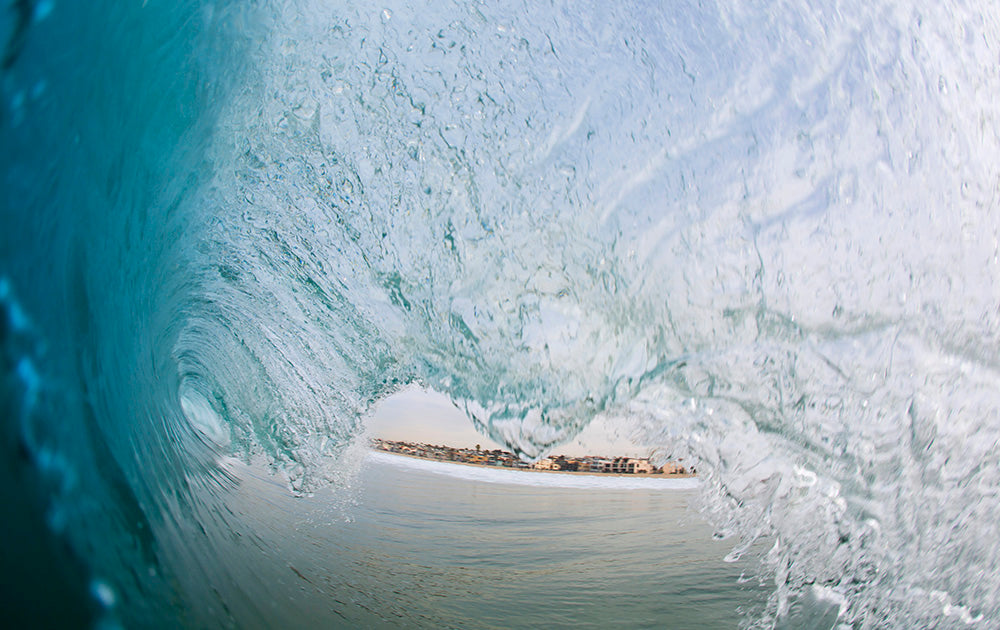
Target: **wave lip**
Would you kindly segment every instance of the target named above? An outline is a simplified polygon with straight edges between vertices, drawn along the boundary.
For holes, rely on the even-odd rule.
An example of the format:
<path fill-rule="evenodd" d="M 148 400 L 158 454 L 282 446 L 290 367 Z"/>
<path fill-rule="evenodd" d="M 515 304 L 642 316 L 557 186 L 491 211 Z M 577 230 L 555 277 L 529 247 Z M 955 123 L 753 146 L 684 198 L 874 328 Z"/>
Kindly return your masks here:
<path fill-rule="evenodd" d="M 367 456 L 367 462 L 390 465 L 477 482 L 553 488 L 589 489 L 602 490 L 665 490 L 676 491 L 697 489 L 700 483 L 697 479 L 688 477 L 675 479 L 665 478 L 605 476 L 591 475 L 575 475 L 494 468 L 426 460 L 387 453 L 371 451 Z"/>

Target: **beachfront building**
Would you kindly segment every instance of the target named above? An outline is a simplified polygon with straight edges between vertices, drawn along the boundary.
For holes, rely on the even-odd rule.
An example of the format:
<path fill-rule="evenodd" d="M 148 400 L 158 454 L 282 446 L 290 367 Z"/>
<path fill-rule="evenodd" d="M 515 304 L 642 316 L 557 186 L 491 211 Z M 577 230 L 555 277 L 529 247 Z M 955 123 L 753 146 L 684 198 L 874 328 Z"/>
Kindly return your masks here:
<path fill-rule="evenodd" d="M 609 472 L 616 474 L 632 474 L 653 473 L 654 469 L 647 459 L 632 458 L 626 457 L 618 457 L 611 460 L 610 468 Z"/>
<path fill-rule="evenodd" d="M 592 458 L 590 464 L 590 472 L 603 473 L 610 473 L 612 469 L 612 460 L 601 458 Z"/>
<path fill-rule="evenodd" d="M 649 474 L 655 472 L 654 468 L 648 459 L 633 459 L 631 464 L 634 464 L 634 468 L 631 472 L 638 474 Z"/>
<path fill-rule="evenodd" d="M 685 474 L 687 471 L 682 465 L 677 462 L 667 462 L 662 468 L 662 472 L 665 474 Z"/>
<path fill-rule="evenodd" d="M 555 458 L 555 463 L 559 466 L 558 470 L 574 472 L 581 470 L 580 465 L 580 461 L 576 459 L 571 459 L 561 455 Z"/>
<path fill-rule="evenodd" d="M 551 458 L 544 458 L 534 463 L 532 467 L 537 470 L 559 470 L 558 464 Z"/>
<path fill-rule="evenodd" d="M 574 471 L 613 474 L 688 474 L 686 468 L 676 462 L 669 462 L 661 468 L 654 467 L 648 459 L 624 457 L 607 458 L 590 455 L 577 458 L 569 458 L 563 455 L 547 457 L 533 464 L 526 463 L 512 453 L 498 449 L 488 450 L 443 446 L 387 440 L 374 438 L 371 445 L 380 450 L 429 459 L 467 463 L 485 466 L 504 467 L 545 471 Z"/>

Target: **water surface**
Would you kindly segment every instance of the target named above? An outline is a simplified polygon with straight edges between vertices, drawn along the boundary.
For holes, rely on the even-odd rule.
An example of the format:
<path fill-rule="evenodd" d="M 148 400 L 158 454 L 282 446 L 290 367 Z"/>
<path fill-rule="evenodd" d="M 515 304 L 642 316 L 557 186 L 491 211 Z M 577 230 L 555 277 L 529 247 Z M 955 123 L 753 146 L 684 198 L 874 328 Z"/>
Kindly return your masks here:
<path fill-rule="evenodd" d="M 634 628 L 734 628 L 749 619 L 739 611 L 762 610 L 769 589 L 741 576 L 748 564 L 723 562 L 732 544 L 712 539 L 712 529 L 689 507 L 694 492 L 680 489 L 610 489 L 599 485 L 572 488 L 486 482 L 462 474 L 467 467 L 441 464 L 458 472 L 436 473 L 391 461 L 404 458 L 385 456 L 367 460 L 351 490 L 323 492 L 309 499 L 296 499 L 262 470 L 243 469 L 243 483 L 229 506 L 258 520 L 255 536 L 263 535 L 262 548 L 282 559 L 277 570 L 255 566 L 239 583 L 256 585 L 248 597 L 259 608 L 254 617 L 234 617 L 240 626 L 309 628 L 342 624 L 367 627 L 468 628 L 606 627 L 625 621 Z M 521 473 L 547 479 L 553 475 Z"/>

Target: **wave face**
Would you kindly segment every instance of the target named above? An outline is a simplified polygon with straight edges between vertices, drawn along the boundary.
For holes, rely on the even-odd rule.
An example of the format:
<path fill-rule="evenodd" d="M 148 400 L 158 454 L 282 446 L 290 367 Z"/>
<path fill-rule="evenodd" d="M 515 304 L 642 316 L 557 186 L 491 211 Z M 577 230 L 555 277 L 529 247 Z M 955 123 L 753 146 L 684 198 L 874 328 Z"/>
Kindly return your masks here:
<path fill-rule="evenodd" d="M 56 569 L 79 617 L 132 625 L 239 618 L 225 592 L 192 614 L 194 593 L 227 577 L 217 542 L 240 525 L 218 500 L 236 483 L 219 463 L 220 454 L 266 459 L 301 494 L 351 476 L 350 449 L 372 404 L 412 382 L 449 394 L 479 428 L 526 457 L 538 457 L 602 415 L 668 456 L 698 461 L 706 512 L 741 553 L 762 536 L 774 545 L 765 562 L 777 585 L 760 627 L 789 623 L 808 598 L 836 603 L 842 623 L 855 627 L 988 627 L 1000 622 L 997 527 L 1000 522 L 1000 302 L 1000 154 L 997 59 L 1000 12 L 993 2 L 786 2 L 759 9 L 741 5 L 609 6 L 458 4 L 412 10 L 403 3 L 235 2 L 16 3 L 4 20 L 2 265 L 4 450 L 13 482 L 6 493 L 38 540 L 24 555 Z"/>

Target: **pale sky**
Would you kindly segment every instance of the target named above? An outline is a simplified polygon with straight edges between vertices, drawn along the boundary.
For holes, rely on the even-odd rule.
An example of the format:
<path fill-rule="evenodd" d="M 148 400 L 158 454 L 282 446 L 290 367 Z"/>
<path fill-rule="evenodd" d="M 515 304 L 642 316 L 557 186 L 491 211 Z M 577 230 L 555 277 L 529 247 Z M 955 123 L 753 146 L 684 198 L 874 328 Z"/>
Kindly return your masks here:
<path fill-rule="evenodd" d="M 439 393 L 417 387 L 411 387 L 381 402 L 366 423 L 372 436 L 386 439 L 446 445 L 456 447 L 472 447 L 479 443 L 484 449 L 508 449 L 504 446 L 479 433 L 462 411 L 455 407 L 447 397 Z M 595 421 L 571 442 L 555 447 L 552 454 L 579 455 L 636 456 L 641 457 L 648 455 L 648 450 L 624 437 L 616 436 L 613 428 L 602 422 Z"/>

